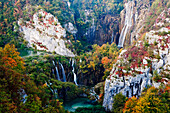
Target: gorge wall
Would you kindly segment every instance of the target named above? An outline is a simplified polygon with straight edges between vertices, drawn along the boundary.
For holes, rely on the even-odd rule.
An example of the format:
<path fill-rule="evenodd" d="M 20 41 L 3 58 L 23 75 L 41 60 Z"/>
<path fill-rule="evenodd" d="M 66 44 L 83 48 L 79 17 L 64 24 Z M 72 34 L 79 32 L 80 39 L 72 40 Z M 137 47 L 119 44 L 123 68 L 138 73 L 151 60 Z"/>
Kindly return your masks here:
<path fill-rule="evenodd" d="M 116 94 L 121 93 L 125 96 L 131 98 L 129 97 L 136 96 L 137 98 L 140 96 L 143 89 L 148 87 L 148 85 L 153 86 L 157 88 L 162 84 L 167 85 L 169 81 L 170 59 L 170 29 L 167 25 L 167 27 L 163 27 L 163 25 L 166 25 L 170 23 L 169 19 L 170 18 L 165 16 L 166 12 L 169 16 L 170 12 L 169 13 L 170 9 L 164 9 L 166 10 L 162 11 L 155 22 L 154 26 L 160 27 L 158 28 L 160 29 L 149 30 L 151 31 L 144 33 L 146 34 L 142 36 L 144 37 L 134 45 L 128 49 L 124 49 L 120 54 L 117 61 L 114 65 L 109 77 L 105 80 L 104 97 L 103 106 L 108 110 L 112 110 L 113 108 L 112 106 L 114 101 L 113 98 Z"/>

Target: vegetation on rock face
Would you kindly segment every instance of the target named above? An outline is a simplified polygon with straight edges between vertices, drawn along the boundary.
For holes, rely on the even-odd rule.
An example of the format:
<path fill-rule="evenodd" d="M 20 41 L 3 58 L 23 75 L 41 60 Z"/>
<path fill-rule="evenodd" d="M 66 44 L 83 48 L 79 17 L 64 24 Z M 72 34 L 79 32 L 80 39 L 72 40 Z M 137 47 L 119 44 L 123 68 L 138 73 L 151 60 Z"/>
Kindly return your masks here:
<path fill-rule="evenodd" d="M 119 67 L 118 65 L 119 71 L 115 72 L 120 75 L 118 76 L 126 76 L 134 74 L 140 74 L 143 72 L 136 70 L 138 67 L 144 67 L 148 65 L 149 64 L 143 64 L 143 59 L 148 56 L 148 53 L 146 48 L 142 45 L 139 47 L 135 46 L 131 48 L 130 48 L 124 53 L 123 58 L 120 60 L 121 62 Z M 125 73 L 121 70 L 126 70 L 126 73 Z"/>
<path fill-rule="evenodd" d="M 113 110 L 114 113 L 137 113 L 135 112 L 142 113 L 146 112 L 149 113 L 155 112 L 159 113 L 163 112 L 164 113 L 168 113 L 170 109 L 169 108 L 168 98 L 169 90 L 169 86 L 167 85 L 168 86 L 160 87 L 159 89 L 152 87 L 149 88 L 144 90 L 141 96 L 142 97 L 137 98 L 134 96 L 130 98 L 126 99 L 126 97 L 121 94 L 118 94 L 114 97 Z"/>
<path fill-rule="evenodd" d="M 84 93 L 84 88 L 76 86 L 73 82 L 74 81 L 73 68 L 71 63 L 73 59 L 65 57 L 48 54 L 36 56 L 25 57 L 24 59 L 19 56 L 17 49 L 24 50 L 27 46 L 28 42 L 22 38 L 24 34 L 19 32 L 18 20 L 21 18 L 32 23 L 33 14 L 42 9 L 47 12 L 53 14 L 59 21 L 63 25 L 69 22 L 73 23 L 77 27 L 78 31 L 77 35 L 67 32 L 67 40 L 66 45 L 68 49 L 72 49 L 76 55 L 74 64 L 77 77 L 78 83 L 90 86 L 105 80 L 105 78 L 109 76 L 113 66 L 116 62 L 116 60 L 120 60 L 120 65 L 115 65 L 119 68 L 116 74 L 120 76 L 134 76 L 137 74 L 142 74 L 142 72 L 139 68 L 145 69 L 150 67 L 150 72 L 153 73 L 153 80 L 156 82 L 164 82 L 169 80 L 163 78 L 169 78 L 169 69 L 162 69 L 159 74 L 157 70 L 153 71 L 152 67 L 152 59 L 162 60 L 158 49 L 162 50 L 169 49 L 169 37 L 169 32 L 157 32 L 153 35 L 163 36 L 167 36 L 168 38 L 161 38 L 150 45 L 148 40 L 144 38 L 144 43 L 140 43 L 139 46 L 132 46 L 124 53 L 122 58 L 118 59 L 118 56 L 121 51 L 117 47 L 115 43 L 111 44 L 107 43 L 100 46 L 96 44 L 91 45 L 85 35 L 92 24 L 92 20 L 94 19 L 94 24 L 98 24 L 96 29 L 104 28 L 103 33 L 108 33 L 107 28 L 111 29 L 118 24 L 114 24 L 109 27 L 101 22 L 105 21 L 105 15 L 118 16 L 123 7 L 123 0 L 50 0 L 46 1 L 42 0 L 0 0 L 0 48 L 0 73 L 0 112 L 41 112 L 68 113 L 68 111 L 64 110 L 62 103 L 64 101 L 69 101 Z M 169 85 L 163 86 L 158 89 L 152 87 L 143 92 L 140 98 L 133 97 L 128 99 L 121 94 L 118 94 L 114 97 L 113 112 L 122 112 L 126 113 L 137 112 L 143 113 L 144 112 L 163 112 L 167 113 L 170 112 L 169 107 Z M 170 7 L 170 2 L 167 0 L 155 0 L 151 5 L 150 10 L 143 32 L 153 29 L 157 29 L 161 27 L 154 23 L 165 21 L 165 18 L 169 18 L 169 12 L 165 12 L 162 17 L 158 17 L 163 10 Z M 104 113 L 106 112 L 104 108 L 100 106 L 85 108 L 78 108 L 74 113 Z M 64 82 L 57 80 L 55 66 L 57 66 L 59 70 L 59 74 L 63 76 L 59 62 L 63 64 L 68 82 Z M 102 102 L 103 93 L 103 82 L 97 89 L 99 94 L 100 102 Z M 169 23 L 162 25 L 169 29 Z M 39 20 L 42 21 L 42 15 L 39 15 Z M 67 2 L 72 2 L 70 7 Z M 142 62 L 146 59 L 147 63 Z M 77 40 L 73 39 L 77 36 Z M 159 49 L 157 45 L 161 45 Z M 157 54 L 153 54 L 156 50 Z M 51 62 L 54 61 L 55 65 Z M 63 77 L 60 76 L 62 81 Z M 143 37 L 145 38 L 146 33 Z"/>
<path fill-rule="evenodd" d="M 104 78 L 108 76 L 109 75 L 112 68 L 113 63 L 115 63 L 115 59 L 117 58 L 119 53 L 119 49 L 115 46 L 117 45 L 113 43 L 110 45 L 108 43 L 106 44 L 101 45 L 103 46 L 93 45 L 93 48 L 91 52 L 85 53 L 79 56 L 81 57 L 77 58 L 80 59 L 80 62 L 78 62 L 78 65 L 80 65 L 80 71 L 84 74 L 82 75 L 88 78 L 92 78 L 90 79 L 92 80 L 90 84 L 96 84 L 100 81 L 102 80 L 102 76 Z"/>
<path fill-rule="evenodd" d="M 137 112 L 141 113 L 145 112 L 150 113 L 154 112 L 161 113 L 161 112 L 168 113 L 169 111 L 169 103 L 167 102 L 168 100 L 169 86 L 167 86 L 164 88 L 157 89 L 153 87 L 149 88 L 146 92 L 143 92 L 141 97 L 138 99 L 135 97 L 130 98 L 126 101 L 125 106 L 123 110 L 124 113 L 133 113 Z"/>
<path fill-rule="evenodd" d="M 18 48 L 25 47 L 26 45 L 26 44 L 22 38 L 21 34 L 20 34 L 16 31 L 14 30 L 14 26 L 17 30 L 18 27 L 15 21 L 17 21 L 18 18 L 20 14 L 16 11 L 20 11 L 15 7 L 17 7 L 16 4 L 13 6 L 13 1 L 11 0 L 7 0 L 5 1 L 1 1 L 0 4 L 0 24 L 1 22 L 0 27 L 0 47 L 4 47 L 7 43 L 16 44 L 14 45 Z"/>
<path fill-rule="evenodd" d="M 152 4 L 151 5 L 151 6 L 148 18 L 146 20 L 146 24 L 144 28 L 143 32 L 146 32 L 154 28 L 158 28 L 156 29 L 160 28 L 160 27 L 156 25 L 155 27 L 154 24 L 156 19 L 156 22 L 160 21 L 161 19 L 162 22 L 162 19 L 164 23 L 164 18 L 169 17 L 167 14 L 163 16 L 166 16 L 161 18 L 160 19 L 160 20 L 157 19 L 158 15 L 160 15 L 160 13 L 164 10 L 166 9 L 164 8 L 169 8 L 170 6 L 170 1 L 166 0 L 154 0 Z M 163 25 L 166 26 L 168 26 L 168 24 Z"/>

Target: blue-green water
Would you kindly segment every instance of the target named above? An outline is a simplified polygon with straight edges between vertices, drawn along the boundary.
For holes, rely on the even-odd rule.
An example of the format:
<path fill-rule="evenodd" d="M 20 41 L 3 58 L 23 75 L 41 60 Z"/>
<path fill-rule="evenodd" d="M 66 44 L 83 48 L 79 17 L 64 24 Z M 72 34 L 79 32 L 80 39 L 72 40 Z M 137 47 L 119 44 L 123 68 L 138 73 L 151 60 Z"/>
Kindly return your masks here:
<path fill-rule="evenodd" d="M 39 51 L 35 52 L 34 52 L 31 50 L 18 50 L 19 53 L 20 51 L 20 56 L 23 57 L 25 57 L 37 55 L 44 55 L 44 52 Z"/>
<path fill-rule="evenodd" d="M 78 107 L 89 107 L 96 106 L 89 103 L 90 100 L 86 98 L 78 98 L 69 102 L 65 102 L 64 107 L 66 110 L 74 112 Z"/>
<path fill-rule="evenodd" d="M 20 51 L 20 56 L 22 57 L 29 56 L 34 52 L 30 50 L 18 50 L 19 53 Z"/>

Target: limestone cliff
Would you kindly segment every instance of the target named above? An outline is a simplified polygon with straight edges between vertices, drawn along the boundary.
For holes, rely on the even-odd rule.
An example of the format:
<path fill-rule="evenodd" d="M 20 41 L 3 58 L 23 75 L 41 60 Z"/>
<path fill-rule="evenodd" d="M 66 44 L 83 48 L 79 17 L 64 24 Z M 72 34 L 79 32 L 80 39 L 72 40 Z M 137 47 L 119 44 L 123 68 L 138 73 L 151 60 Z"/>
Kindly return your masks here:
<path fill-rule="evenodd" d="M 142 90 L 148 86 L 149 85 L 151 85 L 157 88 L 159 87 L 161 83 L 165 85 L 168 84 L 169 80 L 170 60 L 170 28 L 168 27 L 163 27 L 162 25 L 170 23 L 168 18 L 164 18 L 160 19 L 165 13 L 170 14 L 169 9 L 163 11 L 157 19 L 160 21 L 155 21 L 154 25 L 158 25 L 160 27 L 157 31 L 157 29 L 151 30 L 147 32 L 144 34 L 142 39 L 136 42 L 136 44 L 126 50 L 125 49 L 121 52 L 117 61 L 114 65 L 109 77 L 105 80 L 104 97 L 103 106 L 108 110 L 113 110 L 112 106 L 114 101 L 112 97 L 119 93 L 121 93 L 120 92 L 127 97 L 131 97 L 134 96 L 139 97 L 141 94 Z M 161 21 L 164 20 L 166 21 Z M 160 23 L 163 22 L 162 24 Z"/>
<path fill-rule="evenodd" d="M 53 15 L 42 10 L 39 10 L 38 12 L 33 15 L 31 20 L 29 21 L 25 21 L 22 19 L 19 20 L 18 23 L 20 27 L 20 31 L 24 33 L 24 39 L 28 41 L 28 46 L 30 47 L 34 47 L 38 50 L 45 50 L 51 52 L 55 52 L 60 55 L 72 57 L 76 56 L 70 50 L 66 48 L 65 43 L 67 43 L 70 41 L 63 38 L 66 37 L 66 31 L 60 24 L 57 18 L 53 16 Z M 68 24 L 70 25 L 67 27 L 70 32 L 75 32 L 72 25 Z M 72 28 L 70 28 L 71 25 Z"/>

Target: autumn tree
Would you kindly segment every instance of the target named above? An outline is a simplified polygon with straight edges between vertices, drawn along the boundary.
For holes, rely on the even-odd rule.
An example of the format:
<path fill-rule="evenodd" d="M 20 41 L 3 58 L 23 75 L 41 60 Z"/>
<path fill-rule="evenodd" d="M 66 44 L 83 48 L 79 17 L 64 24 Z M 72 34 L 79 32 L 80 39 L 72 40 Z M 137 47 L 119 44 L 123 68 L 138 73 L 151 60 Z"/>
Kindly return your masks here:
<path fill-rule="evenodd" d="M 137 98 L 133 96 L 133 97 L 128 99 L 125 104 L 125 106 L 123 110 L 124 113 L 132 113 L 133 112 L 134 113 L 134 107 L 136 106 L 137 102 Z"/>
<path fill-rule="evenodd" d="M 115 62 L 117 58 L 119 53 L 119 49 L 117 47 L 115 43 L 110 44 L 106 43 L 108 44 L 104 44 L 101 46 L 95 44 L 91 47 L 93 47 L 92 51 L 88 52 L 83 54 L 78 57 L 79 61 L 81 58 L 81 62 L 78 62 L 78 65 L 80 65 L 80 71 L 82 71 L 83 75 L 87 77 L 88 76 L 89 76 L 91 80 L 95 82 L 95 84 L 99 81 L 100 81 L 109 75 L 113 65 Z"/>
<path fill-rule="evenodd" d="M 14 45 L 7 44 L 3 49 L 1 47 L 0 50 L 0 60 L 1 58 L 0 63 L 0 65 L 2 65 L 7 68 L 14 70 L 18 72 L 23 72 L 25 70 L 24 63 L 23 59 L 18 55 L 21 53 L 17 52 L 17 50 Z"/>
<path fill-rule="evenodd" d="M 0 48 L 0 84 L 1 82 L 0 87 L 1 91 L 4 96 L 0 98 L 0 104 L 2 107 L 1 111 L 7 110 L 8 112 L 8 108 L 11 112 L 16 112 L 17 108 L 20 104 L 22 99 L 21 92 L 22 87 L 23 83 L 22 81 L 23 77 L 22 72 L 24 71 L 25 67 L 24 68 L 24 63 L 21 57 L 20 57 L 18 52 L 16 52 L 16 49 L 14 45 L 10 45 L 8 44 L 3 48 L 4 49 Z"/>
<path fill-rule="evenodd" d="M 152 87 L 148 89 L 147 90 L 147 91 L 142 93 L 141 97 L 138 99 L 135 97 L 131 97 L 133 98 L 128 99 L 128 101 L 126 101 L 125 106 L 123 110 L 124 113 L 147 113 L 145 112 L 150 113 L 168 113 L 169 111 L 169 105 L 170 105 L 168 101 L 168 98 L 169 86 L 163 86 L 164 88 L 157 89 L 157 88 Z"/>

